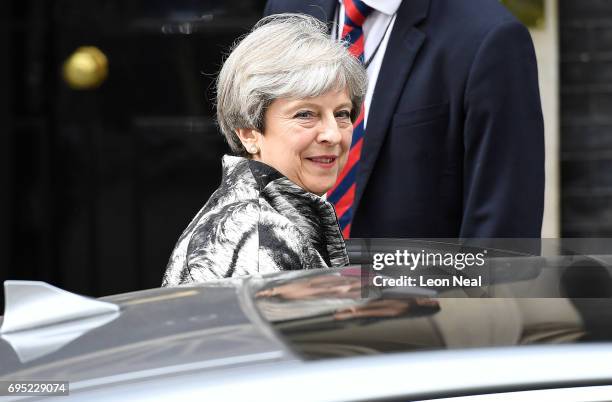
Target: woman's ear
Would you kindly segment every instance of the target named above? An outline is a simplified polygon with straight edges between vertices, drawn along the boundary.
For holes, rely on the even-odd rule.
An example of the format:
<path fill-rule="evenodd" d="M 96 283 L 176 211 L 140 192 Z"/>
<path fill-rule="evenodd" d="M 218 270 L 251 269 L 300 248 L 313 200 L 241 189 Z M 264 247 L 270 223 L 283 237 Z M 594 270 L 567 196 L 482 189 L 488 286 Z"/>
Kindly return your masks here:
<path fill-rule="evenodd" d="M 258 131 L 254 129 L 240 128 L 236 129 L 236 133 L 245 148 L 247 152 L 255 157 L 259 154 L 260 150 L 260 143 L 262 134 Z"/>

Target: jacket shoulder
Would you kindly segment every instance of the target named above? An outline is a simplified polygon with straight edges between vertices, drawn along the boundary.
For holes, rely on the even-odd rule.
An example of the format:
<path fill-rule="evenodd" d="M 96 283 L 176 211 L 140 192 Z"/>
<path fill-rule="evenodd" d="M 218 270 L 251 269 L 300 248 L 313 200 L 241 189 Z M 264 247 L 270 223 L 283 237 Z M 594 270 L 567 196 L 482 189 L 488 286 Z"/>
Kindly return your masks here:
<path fill-rule="evenodd" d="M 433 29 L 455 31 L 450 27 L 457 27 L 468 35 L 479 35 L 484 36 L 490 31 L 496 27 L 509 23 L 514 23 L 522 25 L 499 0 L 471 0 L 467 1 L 445 0 L 431 0 L 429 14 L 429 18 Z"/>
<path fill-rule="evenodd" d="M 206 243 L 224 241 L 230 242 L 238 239 L 241 233 L 249 231 L 256 225 L 259 218 L 260 210 L 260 204 L 255 200 L 242 200 L 227 204 L 213 211 L 210 211 L 202 216 L 196 224 L 191 236 L 190 243 L 190 249 L 200 248 L 202 244 Z"/>
<path fill-rule="evenodd" d="M 499 23 L 511 20 L 518 21 L 510 11 L 498 0 L 473 0 L 465 1 L 443 0 L 430 0 L 430 12 L 434 13 L 439 12 L 445 13 L 454 18 L 458 18 L 457 22 L 464 24 L 466 28 L 477 26 L 493 26 Z"/>
<path fill-rule="evenodd" d="M 250 269 L 256 269 L 257 232 L 257 223 L 259 218 L 260 208 L 257 202 L 250 200 L 244 200 L 228 204 L 216 210 L 203 215 L 197 223 L 190 237 L 186 252 L 186 268 L 194 282 L 231 277 L 239 266 L 243 268 L 244 262 L 239 265 L 239 260 L 252 260 L 256 262 Z"/>
<path fill-rule="evenodd" d="M 199 222 L 192 234 L 187 251 L 187 265 L 191 279 L 195 282 L 234 276 L 259 274 L 304 268 L 304 247 L 306 243 L 294 223 L 265 203 L 257 200 L 245 200 L 229 204 Z"/>

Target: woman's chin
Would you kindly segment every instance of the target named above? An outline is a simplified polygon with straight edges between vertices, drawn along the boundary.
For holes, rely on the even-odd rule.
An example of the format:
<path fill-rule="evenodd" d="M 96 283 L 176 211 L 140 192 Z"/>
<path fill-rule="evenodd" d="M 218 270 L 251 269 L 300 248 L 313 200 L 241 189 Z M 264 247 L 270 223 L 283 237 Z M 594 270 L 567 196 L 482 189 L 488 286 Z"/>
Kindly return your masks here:
<path fill-rule="evenodd" d="M 319 196 L 321 196 L 328 192 L 333 186 L 335 183 L 335 179 L 332 181 L 319 182 L 309 187 L 308 191 L 315 194 Z"/>

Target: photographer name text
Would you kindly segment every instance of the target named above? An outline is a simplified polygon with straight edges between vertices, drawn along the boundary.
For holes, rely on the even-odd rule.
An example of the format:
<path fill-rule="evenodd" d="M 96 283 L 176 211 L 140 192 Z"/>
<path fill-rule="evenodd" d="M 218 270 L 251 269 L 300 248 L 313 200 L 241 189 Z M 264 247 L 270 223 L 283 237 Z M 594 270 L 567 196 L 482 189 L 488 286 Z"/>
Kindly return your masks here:
<path fill-rule="evenodd" d="M 413 287 L 417 286 L 422 287 L 482 287 L 482 277 L 478 276 L 471 278 L 465 277 L 460 275 L 449 278 L 433 278 L 420 275 L 416 277 L 410 276 L 403 276 L 394 278 L 377 275 L 372 278 L 374 286 L 381 287 Z"/>

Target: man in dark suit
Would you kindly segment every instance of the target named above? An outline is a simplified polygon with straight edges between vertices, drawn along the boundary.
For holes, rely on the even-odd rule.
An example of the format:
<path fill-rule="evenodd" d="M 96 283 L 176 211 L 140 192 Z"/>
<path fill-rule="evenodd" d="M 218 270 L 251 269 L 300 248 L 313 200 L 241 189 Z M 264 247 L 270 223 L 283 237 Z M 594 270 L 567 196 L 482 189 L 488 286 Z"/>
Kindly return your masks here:
<path fill-rule="evenodd" d="M 540 237 L 543 210 L 544 176 L 544 139 L 535 54 L 529 32 L 496 0 L 402 0 L 392 17 L 393 23 L 383 47 L 377 51 L 383 53 L 376 81 L 370 82 L 373 92 L 368 111 L 364 141 L 356 177 L 351 237 Z M 340 6 L 339 0 L 268 0 L 266 15 L 287 12 L 306 13 L 333 24 Z M 376 8 L 375 1 L 364 1 Z M 367 47 L 368 36 L 364 28 Z"/>

